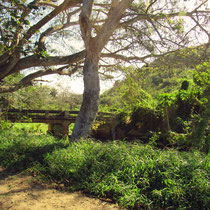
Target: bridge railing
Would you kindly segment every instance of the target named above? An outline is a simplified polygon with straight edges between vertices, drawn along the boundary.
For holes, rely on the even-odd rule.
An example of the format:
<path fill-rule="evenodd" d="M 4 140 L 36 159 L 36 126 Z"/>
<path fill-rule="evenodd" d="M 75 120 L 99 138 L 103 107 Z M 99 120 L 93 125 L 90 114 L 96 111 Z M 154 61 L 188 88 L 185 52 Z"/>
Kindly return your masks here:
<path fill-rule="evenodd" d="M 79 111 L 69 111 L 47 110 L 24 110 L 10 109 L 8 110 L 4 110 L 0 113 L 0 117 L 3 117 L 4 120 L 8 120 L 9 122 L 18 123 L 18 122 L 23 123 L 47 123 L 48 125 L 48 133 L 50 133 L 55 136 L 60 138 L 61 137 L 68 135 L 69 131 L 69 126 L 71 123 L 75 123 L 77 115 L 78 115 Z M 112 113 L 103 112 L 99 112 L 96 119 L 98 121 L 104 123 L 104 122 L 113 124 L 116 120 L 116 116 Z"/>
<path fill-rule="evenodd" d="M 22 110 L 14 109 L 11 109 L 7 110 L 2 110 L 1 115 L 5 117 L 5 118 L 14 122 L 19 121 L 17 120 L 26 121 L 31 119 L 34 120 L 42 120 L 51 119 L 70 120 L 74 121 L 76 118 L 79 112 L 80 111 L 69 111 L 49 110 Z M 98 120 L 107 120 L 112 119 L 115 115 L 112 113 L 102 112 L 98 112 L 97 119 Z"/>

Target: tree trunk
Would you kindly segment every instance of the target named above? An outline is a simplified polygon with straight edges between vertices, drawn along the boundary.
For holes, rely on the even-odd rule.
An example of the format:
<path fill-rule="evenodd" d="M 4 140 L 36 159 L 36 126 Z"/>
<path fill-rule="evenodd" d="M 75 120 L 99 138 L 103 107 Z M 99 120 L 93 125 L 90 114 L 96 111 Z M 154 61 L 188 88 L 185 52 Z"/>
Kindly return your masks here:
<path fill-rule="evenodd" d="M 84 87 L 83 100 L 81 108 L 75 123 L 74 129 L 72 135 L 71 141 L 77 141 L 81 139 L 81 137 L 87 137 L 92 127 L 92 125 L 96 117 L 98 111 L 99 103 L 99 98 L 100 88 L 99 84 L 98 65 L 98 60 L 96 59 L 91 59 L 88 55 L 85 60 L 83 72 L 84 74 Z"/>
<path fill-rule="evenodd" d="M 164 109 L 165 115 L 165 119 L 167 128 L 167 132 L 168 131 L 172 130 L 170 128 L 170 124 L 169 117 L 168 108 L 166 104 L 164 108 L 165 110 Z"/>
<path fill-rule="evenodd" d="M 195 127 L 192 132 L 191 136 L 192 142 L 192 146 L 205 152 L 208 152 L 210 144 L 207 135 L 205 140 L 205 131 L 207 128 L 209 124 L 210 108 L 210 102 L 208 102 L 205 112 L 204 112 L 199 120 L 195 123 Z"/>
<path fill-rule="evenodd" d="M 93 29 L 91 19 L 91 14 L 94 0 L 82 0 L 83 4 L 82 9 L 80 16 L 80 26 L 83 40 L 84 40 L 86 51 L 86 56 L 83 70 L 84 78 L 84 87 L 83 100 L 81 108 L 78 116 L 76 120 L 72 136 L 71 141 L 77 141 L 83 138 L 87 137 L 90 131 L 97 114 L 99 105 L 99 95 L 100 91 L 98 69 L 98 65 L 99 59 L 101 52 L 112 34 L 117 27 L 125 11 L 134 0 L 123 0 L 121 1 L 117 0 L 113 0 L 112 8 L 109 11 L 107 20 L 106 20 L 101 29 L 95 37 L 92 37 L 92 31 Z"/>

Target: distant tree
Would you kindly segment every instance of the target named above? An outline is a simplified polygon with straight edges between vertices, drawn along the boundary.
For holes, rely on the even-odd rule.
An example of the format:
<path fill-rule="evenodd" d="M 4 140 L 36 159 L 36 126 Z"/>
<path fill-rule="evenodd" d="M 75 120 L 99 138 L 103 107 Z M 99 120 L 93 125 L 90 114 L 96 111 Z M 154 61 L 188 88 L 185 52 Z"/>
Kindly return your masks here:
<path fill-rule="evenodd" d="M 164 93 L 176 94 L 181 87 L 182 83 L 183 83 L 185 90 L 187 87 L 187 83 L 189 86 L 189 80 L 193 87 L 197 88 L 199 83 L 204 80 L 205 82 L 208 74 L 209 74 L 208 69 L 205 65 L 209 65 L 210 51 L 206 52 L 206 62 L 202 63 L 200 60 L 201 54 L 206 46 L 200 46 L 193 48 L 185 48 L 175 52 L 159 58 L 149 64 L 144 66 L 140 68 L 130 67 L 124 67 L 123 70 L 125 78 L 120 81 L 117 81 L 113 87 L 102 94 L 100 98 L 100 104 L 104 107 L 109 106 L 111 110 L 114 108 L 120 111 L 127 111 L 127 115 L 131 111 L 133 111 L 137 107 L 155 107 L 158 101 L 156 100 L 158 95 Z M 203 88 L 208 87 L 203 83 L 199 85 Z M 190 61 L 191 57 L 194 59 Z M 151 94 L 152 98 L 148 96 Z M 195 81 L 198 79 L 198 82 Z"/>
<path fill-rule="evenodd" d="M 205 42 L 209 43 L 209 34 L 207 29 L 209 12 L 207 11 L 208 1 L 206 0 L 196 4 L 193 9 L 188 9 L 186 1 L 165 0 L 160 1 L 154 0 L 149 1 L 121 0 L 109 0 L 103 1 L 95 0 L 72 0 L 56 1 L 49 1 L 35 0 L 31 2 L 24 0 L 5 0 L 0 3 L 0 17 L 1 25 L 0 32 L 1 40 L 0 73 L 0 93 L 14 91 L 22 87 L 30 84 L 33 79 L 45 75 L 57 73 L 58 74 L 72 75 L 81 67 L 83 68 L 84 82 L 84 90 L 83 101 L 80 112 L 76 122 L 72 137 L 72 141 L 77 140 L 87 135 L 91 127 L 97 113 L 99 100 L 99 66 L 106 67 L 121 65 L 125 62 L 138 64 L 143 63 L 149 63 L 151 58 L 159 57 L 190 44 L 195 46 L 196 42 L 195 37 L 207 40 Z M 81 36 L 84 42 L 84 50 L 73 52 L 65 56 L 62 51 L 58 56 L 49 52 L 54 47 L 50 44 L 63 34 L 71 40 L 74 33 L 80 36 L 79 29 L 81 29 Z M 10 85 L 4 83 L 4 78 L 25 69 L 29 69 L 32 67 L 45 67 L 28 75 L 18 82 Z M 191 20 L 190 24 L 186 23 Z M 68 49 L 72 49 L 70 45 Z M 85 58 L 84 65 L 82 63 Z"/>
<path fill-rule="evenodd" d="M 6 108 L 24 109 L 57 110 L 67 110 L 72 109 L 74 110 L 79 108 L 81 104 L 82 99 L 82 95 L 78 95 L 71 92 L 70 90 L 66 89 L 55 89 L 55 88 L 48 85 L 41 84 L 37 83 L 36 83 L 32 85 L 34 86 L 30 86 L 23 88 L 22 88 L 14 92 L 1 94 L 0 97 L 0 106 L 5 109 Z M 19 80 L 24 77 L 22 74 L 16 74 L 9 76 L 6 79 L 8 84 L 14 83 L 14 82 Z"/>

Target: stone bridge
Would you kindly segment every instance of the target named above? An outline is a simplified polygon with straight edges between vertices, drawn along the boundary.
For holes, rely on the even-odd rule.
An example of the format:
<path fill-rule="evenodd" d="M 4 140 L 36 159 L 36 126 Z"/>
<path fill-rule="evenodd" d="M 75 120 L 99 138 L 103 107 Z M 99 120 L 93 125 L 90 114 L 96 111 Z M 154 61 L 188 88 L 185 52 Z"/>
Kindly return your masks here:
<path fill-rule="evenodd" d="M 16 122 L 23 123 L 47 123 L 48 125 L 48 132 L 57 137 L 60 137 L 65 136 L 69 134 L 69 126 L 70 124 L 75 122 L 79 111 L 68 111 L 46 110 L 22 110 L 10 109 L 8 110 L 0 110 L 0 117 L 3 117 L 3 119 L 7 120 L 14 123 Z M 111 113 L 99 112 L 96 119 L 97 122 L 104 122 L 107 124 L 114 125 L 116 120 L 115 119 L 115 115 Z M 111 133 L 112 128 L 109 128 L 109 129 Z"/>

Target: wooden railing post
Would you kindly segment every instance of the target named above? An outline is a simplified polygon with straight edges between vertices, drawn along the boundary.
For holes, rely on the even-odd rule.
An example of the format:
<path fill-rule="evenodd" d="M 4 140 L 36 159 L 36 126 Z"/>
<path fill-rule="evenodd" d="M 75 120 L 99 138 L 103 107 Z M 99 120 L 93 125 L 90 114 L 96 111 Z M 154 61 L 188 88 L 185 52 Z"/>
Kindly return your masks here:
<path fill-rule="evenodd" d="M 48 118 L 49 114 L 49 111 L 46 111 L 45 113 L 45 117 Z"/>

